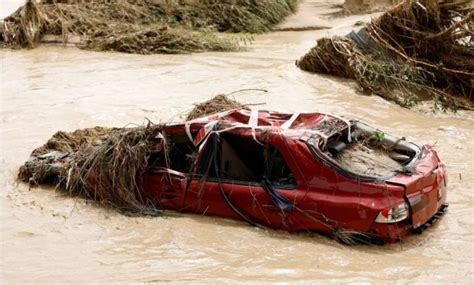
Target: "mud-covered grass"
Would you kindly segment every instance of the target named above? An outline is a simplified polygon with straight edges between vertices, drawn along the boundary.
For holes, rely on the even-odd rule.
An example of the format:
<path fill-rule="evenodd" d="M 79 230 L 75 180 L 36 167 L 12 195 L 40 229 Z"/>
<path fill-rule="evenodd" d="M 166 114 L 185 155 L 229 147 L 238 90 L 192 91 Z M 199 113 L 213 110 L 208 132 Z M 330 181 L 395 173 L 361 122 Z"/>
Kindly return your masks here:
<path fill-rule="evenodd" d="M 335 158 L 338 163 L 345 168 L 350 170 L 359 175 L 383 177 L 389 177 L 394 175 L 403 171 L 402 163 L 401 164 L 390 157 L 390 152 L 385 150 L 382 148 L 370 148 L 361 143 L 353 143 Z"/>
<path fill-rule="evenodd" d="M 412 1 L 406 0 L 372 21 L 356 34 L 344 38 L 338 37 L 319 39 L 313 48 L 296 63 L 304 71 L 329 74 L 355 79 L 363 89 L 409 108 L 424 100 L 433 100 L 436 107 L 444 110 L 461 108 L 474 109 L 474 60 L 474 44 L 472 32 L 474 28 L 474 15 L 472 2 L 468 1 L 453 0 L 440 2 L 435 0 Z"/>
<path fill-rule="evenodd" d="M 57 132 L 47 143 L 33 151 L 29 160 L 19 170 L 18 178 L 33 185 L 42 184 L 50 184 L 57 185 L 58 189 L 71 195 L 84 197 L 127 214 L 157 214 L 159 209 L 143 196 L 143 174 L 147 169 L 149 158 L 154 152 L 167 151 L 157 148 L 157 144 L 162 146 L 164 138 L 160 136 L 161 125 L 150 124 L 132 128 L 96 128 L 77 130 L 71 133 L 63 132 Z"/>
<path fill-rule="evenodd" d="M 79 46 L 86 49 L 101 50 L 111 50 L 123 52 L 144 54 L 157 53 L 176 53 L 206 51 L 238 51 L 240 39 L 248 40 L 248 33 L 259 33 L 266 32 L 296 10 L 298 0 L 261 0 L 257 1 L 241 0 L 225 0 L 219 1 L 197 0 L 123 0 L 121 1 L 99 1 L 95 2 L 71 1 L 67 4 L 60 3 L 48 4 L 47 0 L 40 4 L 30 1 L 6 19 L 0 32 L 4 44 L 11 47 L 35 47 L 45 34 L 61 36 L 65 42 L 72 36 L 78 36 L 81 40 Z M 239 36 L 231 36 L 230 33 L 239 33 Z"/>
<path fill-rule="evenodd" d="M 161 156 L 163 165 L 168 165 L 168 143 L 161 125 L 149 123 L 147 125 L 130 128 L 108 128 L 100 127 L 81 129 L 71 132 L 58 131 L 43 145 L 32 151 L 30 159 L 19 169 L 18 178 L 22 181 L 27 182 L 31 185 L 48 184 L 57 185 L 58 189 L 71 195 L 84 197 L 127 214 L 140 214 L 153 215 L 158 214 L 159 205 L 155 204 L 144 195 L 143 182 L 143 175 L 147 169 L 151 156 Z M 187 115 L 187 120 L 245 106 L 225 95 L 218 95 L 195 106 Z"/>
<path fill-rule="evenodd" d="M 171 54 L 192 52 L 215 51 L 239 51 L 239 40 L 228 36 L 223 37 L 209 31 L 193 31 L 181 28 L 169 28 L 165 26 L 154 29 L 150 28 L 149 30 L 129 33 L 122 35 L 99 38 L 87 39 L 83 44 L 83 48 L 100 51 L 104 51 L 108 50 L 128 53 L 145 54 L 154 54 L 158 53 Z"/>

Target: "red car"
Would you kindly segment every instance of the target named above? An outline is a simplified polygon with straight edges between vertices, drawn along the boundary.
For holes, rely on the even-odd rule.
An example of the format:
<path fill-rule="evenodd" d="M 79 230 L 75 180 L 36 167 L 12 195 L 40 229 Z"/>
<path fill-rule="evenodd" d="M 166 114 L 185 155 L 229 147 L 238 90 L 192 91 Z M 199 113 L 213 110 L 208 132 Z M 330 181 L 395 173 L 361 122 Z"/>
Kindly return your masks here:
<path fill-rule="evenodd" d="M 419 231 L 441 216 L 446 208 L 446 171 L 436 152 L 428 145 L 423 146 L 386 134 L 379 130 L 359 122 L 328 114 L 314 113 L 298 113 L 292 114 L 242 109 L 237 109 L 179 124 L 165 126 L 163 133 L 169 148 L 168 157 L 157 155 L 151 158 L 151 165 L 144 178 L 144 190 L 148 199 L 165 209 L 202 215 L 216 216 L 245 221 L 253 225 L 293 232 L 309 231 L 328 234 L 341 238 L 367 238 L 388 242 L 400 240 L 411 233 Z"/>

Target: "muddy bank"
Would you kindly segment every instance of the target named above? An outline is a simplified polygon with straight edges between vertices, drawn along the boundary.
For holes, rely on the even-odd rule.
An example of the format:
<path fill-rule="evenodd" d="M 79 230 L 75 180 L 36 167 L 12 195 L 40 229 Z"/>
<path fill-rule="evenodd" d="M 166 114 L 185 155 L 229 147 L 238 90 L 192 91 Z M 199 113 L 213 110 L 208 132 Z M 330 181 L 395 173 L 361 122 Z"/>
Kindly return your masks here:
<path fill-rule="evenodd" d="M 345 0 L 343 5 L 345 13 L 349 14 L 358 13 L 365 13 L 385 10 L 398 3 L 402 0 Z"/>
<path fill-rule="evenodd" d="M 28 0 L 26 4 L 5 19 L 0 30 L 0 43 L 12 47 L 34 47 L 47 35 L 52 35 L 66 43 L 71 39 L 81 48 L 96 50 L 112 50 L 121 52 L 145 54 L 160 53 L 176 53 L 206 51 L 234 51 L 239 49 L 239 41 L 250 40 L 249 36 L 231 36 L 227 33 L 259 33 L 266 32 L 296 10 L 298 0 L 266 1 L 197 1 L 193 0 L 179 1 L 156 0 L 152 1 L 135 0 L 119 1 L 34 1 Z"/>

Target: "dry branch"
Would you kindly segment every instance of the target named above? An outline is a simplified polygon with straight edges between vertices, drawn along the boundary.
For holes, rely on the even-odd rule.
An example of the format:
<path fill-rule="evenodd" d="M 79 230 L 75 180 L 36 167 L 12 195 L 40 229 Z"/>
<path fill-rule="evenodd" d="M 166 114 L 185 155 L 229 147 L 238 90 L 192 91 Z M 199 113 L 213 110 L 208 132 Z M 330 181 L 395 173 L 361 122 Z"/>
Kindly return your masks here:
<path fill-rule="evenodd" d="M 448 0 L 444 1 L 430 0 L 406 0 L 392 8 L 357 32 L 345 38 L 325 38 L 318 40 L 317 45 L 296 63 L 301 69 L 312 72 L 325 73 L 357 80 L 363 89 L 393 101 L 403 106 L 410 107 L 427 98 L 435 101 L 435 106 L 444 110 L 461 108 L 474 109 L 473 95 L 474 65 L 474 38 L 472 31 L 474 24 L 473 4 L 467 1 Z"/>

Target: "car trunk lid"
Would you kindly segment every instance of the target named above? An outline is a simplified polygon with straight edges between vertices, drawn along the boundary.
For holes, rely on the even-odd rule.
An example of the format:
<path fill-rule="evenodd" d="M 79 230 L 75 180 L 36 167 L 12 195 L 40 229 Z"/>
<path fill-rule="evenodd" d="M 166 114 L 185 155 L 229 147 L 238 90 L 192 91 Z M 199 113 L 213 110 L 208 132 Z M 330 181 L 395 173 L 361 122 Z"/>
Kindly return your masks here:
<path fill-rule="evenodd" d="M 440 161 L 435 151 L 429 146 L 424 146 L 421 158 L 417 163 L 413 165 L 412 174 L 401 174 L 391 178 L 388 182 L 405 186 L 406 196 L 411 208 L 413 227 L 416 228 L 427 222 L 437 211 L 441 204 L 445 201 L 446 195 L 445 183 L 446 183 L 445 177 L 446 175 L 444 165 Z"/>

